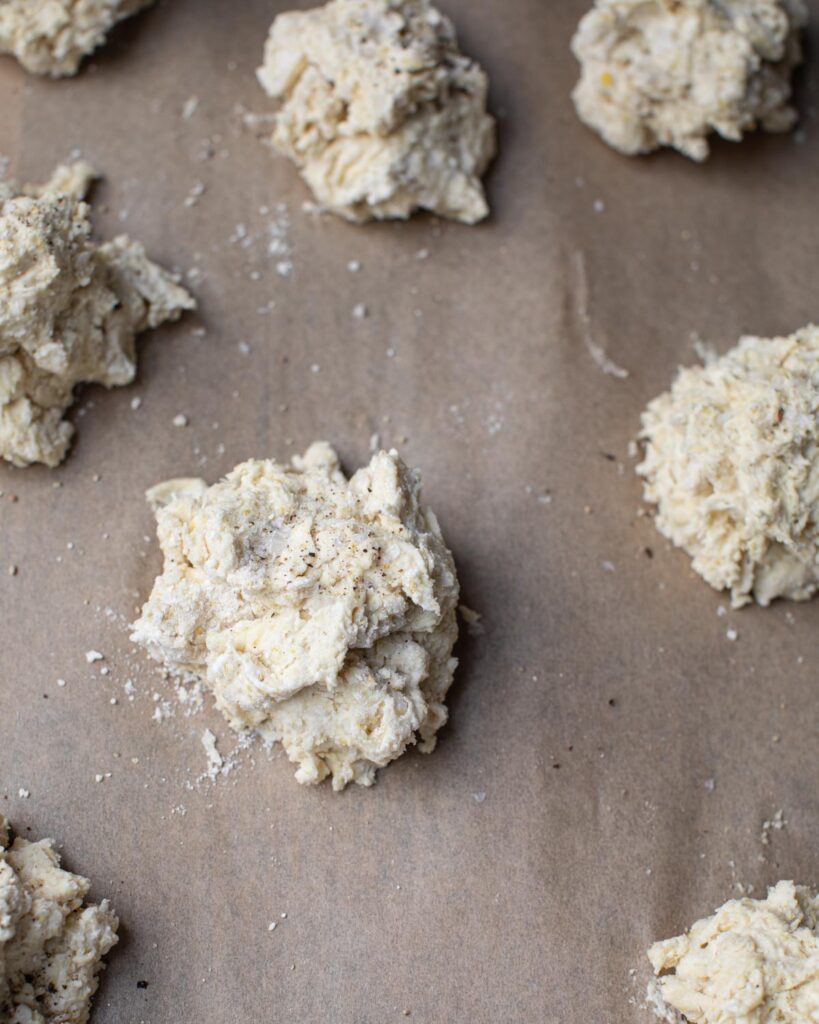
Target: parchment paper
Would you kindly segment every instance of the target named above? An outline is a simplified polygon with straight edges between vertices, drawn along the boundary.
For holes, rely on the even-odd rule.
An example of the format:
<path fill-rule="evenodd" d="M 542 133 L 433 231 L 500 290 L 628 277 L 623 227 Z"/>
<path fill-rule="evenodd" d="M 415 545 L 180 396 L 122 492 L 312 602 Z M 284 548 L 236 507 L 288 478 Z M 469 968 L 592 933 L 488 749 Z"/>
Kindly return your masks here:
<path fill-rule="evenodd" d="M 104 172 L 93 215 L 100 239 L 127 229 L 158 261 L 193 274 L 201 313 L 144 338 L 138 384 L 127 390 L 86 389 L 74 414 L 80 437 L 60 470 L 1 468 L 0 806 L 23 835 L 58 837 L 69 865 L 94 879 L 94 897 L 111 896 L 123 925 L 97 1000 L 95 1024 L 386 1023 L 524 1022 L 528 1024 L 638 1024 L 652 1019 L 643 1004 L 649 942 L 676 933 L 748 885 L 758 894 L 782 877 L 819 884 L 817 603 L 732 613 L 638 513 L 641 491 L 626 451 L 645 402 L 669 385 L 677 364 L 695 362 L 694 335 L 724 351 L 743 333 L 788 333 L 819 315 L 816 308 L 819 58 L 816 2 L 797 135 L 718 144 L 705 167 L 670 153 L 646 159 L 619 158 L 578 122 L 568 97 L 577 75 L 568 43 L 586 0 L 445 0 L 466 49 L 489 70 L 502 152 L 488 179 L 493 219 L 476 229 L 431 221 L 357 227 L 302 211 L 308 195 L 291 166 L 265 149 L 236 108 L 263 115 L 272 109 L 253 78 L 269 23 L 291 1 L 168 0 L 123 25 L 75 81 L 39 81 L 0 59 L 0 147 L 21 179 L 41 180 L 76 148 Z M 213 481 L 245 457 L 286 457 L 322 437 L 336 443 L 350 471 L 369 458 L 371 434 L 418 466 L 460 570 L 466 603 L 484 615 L 485 635 L 463 638 L 449 725 L 432 757 L 411 753 L 386 770 L 372 790 L 298 787 L 284 756 L 253 749 L 217 783 L 195 781 L 207 768 L 200 735 L 209 726 L 227 755 L 235 742 L 215 711 L 152 720 L 172 691 L 128 640 L 126 627 L 161 565 L 143 490 L 166 477 L 199 473 Z M 271 222 L 289 243 L 292 274 L 282 277 L 267 250 Z M 589 347 L 598 346 L 628 377 L 602 372 Z M 193 207 L 183 202 L 198 181 L 206 191 Z M 763 828 L 781 808 L 786 827 Z"/>

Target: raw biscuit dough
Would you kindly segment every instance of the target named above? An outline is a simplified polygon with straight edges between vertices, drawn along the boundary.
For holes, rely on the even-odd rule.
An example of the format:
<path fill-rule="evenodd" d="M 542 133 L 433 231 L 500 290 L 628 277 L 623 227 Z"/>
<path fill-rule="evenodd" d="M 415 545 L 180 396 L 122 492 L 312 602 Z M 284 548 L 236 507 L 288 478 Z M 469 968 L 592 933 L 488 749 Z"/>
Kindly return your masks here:
<path fill-rule="evenodd" d="M 20 467 L 37 461 L 56 467 L 65 455 L 75 428 L 61 417 L 73 401 L 74 386 L 81 382 L 95 382 L 111 387 L 130 383 L 136 374 L 135 334 L 179 317 L 183 310 L 195 307 L 192 297 L 166 272 L 148 260 L 142 246 L 123 235 L 99 246 L 90 239 L 89 207 L 82 200 L 95 174 L 87 163 L 59 167 L 49 183 L 41 187 L 26 186 L 21 190 L 0 182 L 0 456 Z"/>
<path fill-rule="evenodd" d="M 647 953 L 656 974 L 670 971 L 658 981 L 663 1002 L 692 1024 L 819 1024 L 819 896 L 787 880 L 771 887 L 765 900 L 745 898 L 729 901 L 710 917 L 695 923 L 686 934 L 654 944 Z"/>
<path fill-rule="evenodd" d="M 645 499 L 656 505 L 656 525 L 663 534 L 693 557 L 693 568 L 715 589 L 729 588 L 735 608 L 754 600 L 765 606 L 778 596 L 798 600 L 810 599 L 819 586 L 819 328 L 810 325 L 790 336 L 771 339 L 745 337 L 723 357 L 710 359 L 705 365 L 680 370 L 671 390 L 650 403 L 642 418 L 641 438 L 645 444 L 645 458 L 637 470 L 644 478 Z"/>
<path fill-rule="evenodd" d="M 489 214 L 481 178 L 495 152 L 494 120 L 486 113 L 487 77 L 479 66 L 459 51 L 453 24 L 426 0 L 332 0 L 321 8 L 279 14 L 271 28 L 258 78 L 269 95 L 280 102 L 271 144 L 294 161 L 321 205 L 351 221 L 407 217 L 418 207 L 471 224 Z"/>
<path fill-rule="evenodd" d="M 29 72 L 56 77 L 75 75 L 83 58 L 103 43 L 108 32 L 115 24 L 154 2 L 154 0 L 0 0 L 0 53 L 12 53 Z"/>
<path fill-rule="evenodd" d="M 582 20 L 571 46 L 581 66 L 581 78 L 572 96 L 580 118 L 620 152 L 630 155 L 650 152 L 662 146 L 671 146 L 694 160 L 704 160 L 709 154 L 708 134 L 714 130 L 727 140 L 740 141 L 744 132 L 760 127 L 773 132 L 788 131 L 798 118 L 790 103 L 792 71 L 802 60 L 800 32 L 809 19 L 803 0 L 599 0 Z"/>
<path fill-rule="evenodd" d="M 459 590 L 454 564 L 432 512 L 419 507 L 420 478 L 393 453 L 381 452 L 347 481 L 333 449 L 318 442 L 288 468 L 270 460 L 244 462 L 211 488 L 199 479 L 172 480 L 147 492 L 156 514 L 165 564 L 131 636 L 169 669 L 196 672 L 214 692 L 217 704 L 235 729 L 255 729 L 270 741 L 281 741 L 301 783 L 317 783 L 331 773 L 336 791 L 351 781 L 371 786 L 376 769 L 399 757 L 416 738 L 422 752 L 433 750 L 436 733 L 448 718 L 444 702 L 457 663 L 451 653 L 457 635 L 456 612 Z"/>
<path fill-rule="evenodd" d="M 33 843 L 19 837 L 10 843 L 7 820 L 0 813 L 0 1020 L 6 1024 L 84 1024 L 88 1020 L 103 958 L 117 941 L 118 921 L 106 899 L 98 905 L 83 905 L 91 882 L 61 868 L 60 859 L 50 838 Z"/>

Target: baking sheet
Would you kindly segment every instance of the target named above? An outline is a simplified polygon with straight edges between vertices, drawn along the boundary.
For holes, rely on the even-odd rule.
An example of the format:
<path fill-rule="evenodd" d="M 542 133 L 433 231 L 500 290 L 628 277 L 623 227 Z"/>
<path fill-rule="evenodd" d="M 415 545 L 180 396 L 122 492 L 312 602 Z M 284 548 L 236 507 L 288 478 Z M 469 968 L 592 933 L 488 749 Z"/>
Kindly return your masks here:
<path fill-rule="evenodd" d="M 474 229 L 428 219 L 359 228 L 302 211 L 307 194 L 290 165 L 264 149 L 243 114 L 271 112 L 253 77 L 269 22 L 293 1 L 172 0 L 123 25 L 78 79 L 54 83 L 25 76 L 10 59 L 0 60 L 0 148 L 22 179 L 41 180 L 76 148 L 104 172 L 93 214 L 99 238 L 129 230 L 158 261 L 193 273 L 201 313 L 143 339 L 139 380 L 131 389 L 86 389 L 75 412 L 79 441 L 60 470 L 0 468 L 0 603 L 0 807 L 24 834 L 57 836 L 69 866 L 88 874 L 121 915 L 122 933 L 97 998 L 95 1024 L 180 1021 L 381 1024 L 394 1020 L 606 1024 L 647 1022 L 644 949 L 750 885 L 757 894 L 782 877 L 818 884 L 816 603 L 719 614 L 725 605 L 639 515 L 640 491 L 627 450 L 644 403 L 669 384 L 676 365 L 695 361 L 694 335 L 725 351 L 742 332 L 787 333 L 816 317 L 819 10 L 814 2 L 808 67 L 799 78 L 800 132 L 717 145 L 703 168 L 670 153 L 633 161 L 614 155 L 576 120 L 568 97 L 577 74 L 568 43 L 586 0 L 445 0 L 466 49 L 489 70 L 502 152 L 488 179 L 493 219 Z M 485 635 L 463 637 L 450 721 L 432 757 L 411 753 L 382 773 L 373 790 L 298 787 L 283 755 L 247 750 L 235 771 L 211 784 L 199 736 L 210 727 L 227 754 L 234 741 L 214 710 L 153 721 L 170 688 L 128 640 L 126 627 L 161 565 L 143 490 L 168 476 L 200 474 L 213 481 L 245 457 L 287 457 L 320 437 L 334 441 L 350 471 L 367 459 L 373 433 L 423 470 L 426 495 L 457 558 L 466 603 L 484 615 Z M 628 377 L 602 372 L 589 347 L 598 346 Z M 183 202 L 200 181 L 206 189 L 195 206 Z M 763 827 L 781 809 L 785 828 Z"/>

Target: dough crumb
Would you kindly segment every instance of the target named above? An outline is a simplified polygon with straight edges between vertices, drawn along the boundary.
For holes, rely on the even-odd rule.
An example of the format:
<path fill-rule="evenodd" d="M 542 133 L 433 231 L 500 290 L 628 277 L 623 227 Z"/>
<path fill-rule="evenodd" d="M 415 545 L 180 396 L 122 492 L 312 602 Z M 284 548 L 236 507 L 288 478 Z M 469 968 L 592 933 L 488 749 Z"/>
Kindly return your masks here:
<path fill-rule="evenodd" d="M 181 115 L 184 120 L 190 120 L 198 110 L 200 103 L 199 97 L 195 95 L 188 98 L 183 105 Z"/>
<path fill-rule="evenodd" d="M 76 73 L 82 60 L 103 43 L 108 32 L 117 23 L 151 4 L 155 0 L 0 0 L 0 53 L 12 53 L 28 72 L 55 77 L 71 76 Z"/>
<path fill-rule="evenodd" d="M 258 78 L 266 93 L 280 103 L 270 143 L 295 163 L 321 206 L 351 221 L 408 217 L 418 208 L 471 224 L 485 218 L 489 211 L 480 179 L 495 153 L 494 119 L 486 112 L 488 81 L 482 69 L 459 51 L 453 24 L 427 0 L 332 0 L 320 8 L 282 13 L 273 21 Z"/>
<path fill-rule="evenodd" d="M 420 506 L 420 476 L 406 467 L 395 452 L 381 452 L 348 480 L 341 471 L 335 451 L 319 442 L 287 467 L 270 460 L 244 462 L 213 487 L 200 480 L 175 480 L 152 489 L 147 496 L 155 511 L 165 564 L 131 636 L 169 670 L 195 672 L 214 693 L 217 706 L 236 730 L 255 730 L 270 742 L 281 742 L 301 783 L 318 783 L 331 774 L 336 791 L 350 782 L 371 786 L 377 769 L 400 756 L 411 743 L 430 753 L 448 713 L 444 702 L 457 662 L 451 655 L 457 632 L 458 580 L 434 514 Z"/>
<path fill-rule="evenodd" d="M 708 137 L 713 131 L 731 141 L 740 141 L 744 133 L 760 127 L 773 133 L 791 130 L 798 117 L 790 103 L 792 71 L 803 61 L 800 34 L 809 19 L 803 0 L 641 0 L 597 0 L 592 10 L 582 19 L 571 46 L 581 66 L 581 76 L 572 96 L 579 116 L 611 146 L 626 155 L 637 155 L 668 146 L 699 162 L 709 157 Z"/>
<path fill-rule="evenodd" d="M 668 1022 L 689 1021 L 699 1024 L 762 1024 L 769 1021 L 779 1024 L 805 1024 L 819 1019 L 819 896 L 791 881 L 782 881 L 770 889 L 765 900 L 745 898 L 728 901 L 710 917 L 696 922 L 687 933 L 652 945 L 647 954 L 659 979 L 647 995 L 659 1018 Z"/>
<path fill-rule="evenodd" d="M 787 826 L 787 822 L 783 809 L 778 809 L 771 819 L 763 821 L 760 837 L 760 841 L 763 846 L 770 845 L 772 831 L 779 831 L 784 830 Z"/>
<path fill-rule="evenodd" d="M 82 381 L 113 387 L 131 383 L 136 373 L 135 335 L 173 319 L 196 306 L 192 297 L 167 272 L 148 260 L 142 246 L 123 235 L 100 245 L 92 241 L 88 205 L 82 201 L 96 173 L 86 162 L 59 167 L 45 186 L 0 184 L 0 456 L 20 468 L 37 462 L 56 467 L 66 455 L 75 427 L 62 417 L 74 399 L 74 387 Z"/>
<path fill-rule="evenodd" d="M 755 600 L 764 607 L 778 597 L 805 601 L 819 589 L 819 496 L 815 484 L 819 468 L 819 327 L 809 326 L 786 338 L 745 337 L 724 356 L 703 366 L 680 369 L 671 390 L 651 402 L 642 417 L 641 441 L 645 444 L 645 457 L 636 470 L 644 479 L 644 499 L 657 507 L 655 521 L 661 533 L 692 556 L 694 568 L 713 588 L 730 590 L 734 608 Z"/>
<path fill-rule="evenodd" d="M 461 604 L 458 609 L 461 617 L 466 625 L 467 633 L 472 637 L 478 637 L 485 634 L 485 628 L 482 621 L 482 614 L 463 604 Z"/>
<path fill-rule="evenodd" d="M 117 942 L 118 921 L 106 899 L 98 905 L 83 905 L 91 883 L 87 879 L 63 870 L 52 839 L 31 842 L 19 837 L 11 841 L 8 823 L 0 813 L 0 1020 L 12 1022 L 87 1024 L 103 958 Z"/>
<path fill-rule="evenodd" d="M 215 736 L 210 729 L 206 729 L 202 735 L 202 743 L 205 750 L 208 762 L 208 773 L 214 779 L 224 765 L 224 760 L 218 750 Z"/>

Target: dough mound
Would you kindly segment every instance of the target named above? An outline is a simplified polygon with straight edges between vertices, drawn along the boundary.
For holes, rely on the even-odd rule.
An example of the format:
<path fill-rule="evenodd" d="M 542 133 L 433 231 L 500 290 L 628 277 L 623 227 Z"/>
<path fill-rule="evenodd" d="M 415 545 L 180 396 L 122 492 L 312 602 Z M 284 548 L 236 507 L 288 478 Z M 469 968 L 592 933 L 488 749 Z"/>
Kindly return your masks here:
<path fill-rule="evenodd" d="M 788 337 L 769 339 L 745 336 L 733 350 L 700 366 L 680 370 L 671 390 L 650 403 L 642 418 L 641 438 L 646 445 L 645 458 L 636 470 L 645 478 L 645 500 L 656 505 L 656 524 L 661 533 L 693 556 L 693 568 L 716 589 L 730 588 L 733 606 L 740 607 L 753 599 L 765 606 L 778 596 L 802 601 L 811 597 L 819 587 L 819 327 L 809 326 Z"/>
<path fill-rule="evenodd" d="M 294 161 L 321 205 L 351 221 L 407 217 L 419 207 L 467 223 L 476 223 L 489 213 L 480 179 L 495 152 L 494 120 L 486 111 L 488 78 L 477 64 L 460 53 L 452 23 L 426 0 L 332 0 L 320 9 L 282 13 L 273 22 L 258 77 L 267 94 L 281 102 L 272 139 L 273 146 Z"/>
<path fill-rule="evenodd" d="M 288 468 L 270 460 L 244 462 L 211 488 L 200 480 L 175 480 L 151 489 L 147 498 L 155 506 L 165 564 L 131 636 L 169 669 L 196 672 L 213 692 L 218 706 L 235 729 L 256 729 L 266 740 L 281 741 L 301 783 L 317 783 L 331 773 L 337 791 L 351 781 L 371 786 L 377 769 L 400 756 L 417 737 L 421 751 L 430 752 L 448 713 L 444 703 L 457 663 L 451 652 L 457 636 L 456 613 L 459 589 L 453 562 L 432 512 L 419 506 L 420 479 L 393 453 L 382 452 L 347 481 L 333 449 L 318 442 Z"/>
<path fill-rule="evenodd" d="M 108 32 L 115 24 L 154 2 L 154 0 L 0 0 L 0 53 L 12 53 L 29 72 L 56 77 L 70 76 L 76 73 L 83 58 L 103 43 Z"/>
<path fill-rule="evenodd" d="M 123 235 L 99 246 L 90 240 L 89 208 L 82 200 L 95 174 L 87 163 L 58 168 L 47 186 L 16 188 L 0 183 L 0 456 L 20 467 L 39 461 L 53 467 L 63 460 L 75 428 L 61 417 L 72 402 L 74 386 L 83 381 L 119 387 L 133 380 L 136 370 L 134 341 L 136 333 L 178 318 L 182 310 L 195 308 L 194 299 L 167 273 L 147 259 L 142 246 Z"/>
<path fill-rule="evenodd" d="M 579 116 L 610 145 L 626 155 L 644 154 L 668 145 L 698 162 L 710 155 L 707 137 L 712 130 L 728 140 L 741 141 L 743 133 L 759 126 L 770 132 L 788 131 L 798 118 L 790 104 L 792 71 L 803 60 L 799 34 L 809 18 L 802 0 L 597 0 L 593 9 L 582 19 L 571 47 L 581 66 L 581 78 L 572 96 Z"/>
<path fill-rule="evenodd" d="M 729 901 L 709 917 L 694 924 L 687 934 L 653 944 L 647 954 L 656 973 L 671 972 L 659 980 L 661 995 L 666 1004 L 693 1024 L 808 1024 L 819 1021 L 819 897 L 787 880 L 771 888 L 763 901 L 747 898 Z"/>
<path fill-rule="evenodd" d="M 10 843 L 7 820 L 0 813 L 0 1020 L 9 1024 L 85 1024 L 88 1020 L 102 959 L 117 942 L 118 921 L 106 900 L 98 905 L 82 906 L 90 885 L 88 880 L 60 868 L 60 859 L 50 838 L 33 843 L 19 837 Z"/>

